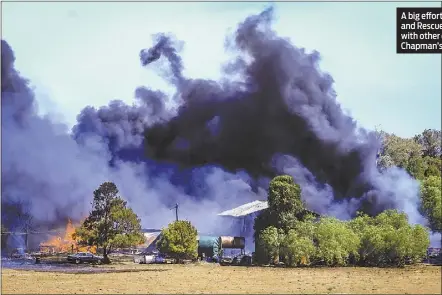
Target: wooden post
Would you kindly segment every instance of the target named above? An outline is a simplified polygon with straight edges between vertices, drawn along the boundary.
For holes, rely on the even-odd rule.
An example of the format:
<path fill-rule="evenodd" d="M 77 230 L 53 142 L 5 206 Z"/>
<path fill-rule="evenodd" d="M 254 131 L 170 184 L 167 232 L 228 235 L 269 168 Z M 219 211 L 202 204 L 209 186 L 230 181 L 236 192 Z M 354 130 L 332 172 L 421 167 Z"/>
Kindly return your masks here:
<path fill-rule="evenodd" d="M 176 221 L 180 220 L 178 218 L 178 203 L 176 203 L 176 205 L 169 210 L 175 209 Z"/>
<path fill-rule="evenodd" d="M 28 225 L 26 225 L 25 240 L 25 250 L 24 252 L 28 251 L 28 239 L 29 229 Z"/>
<path fill-rule="evenodd" d="M 176 221 L 178 221 L 179 220 L 178 215 L 178 205 L 176 202 L 175 210 L 176 208 L 175 212 L 176 210 Z"/>

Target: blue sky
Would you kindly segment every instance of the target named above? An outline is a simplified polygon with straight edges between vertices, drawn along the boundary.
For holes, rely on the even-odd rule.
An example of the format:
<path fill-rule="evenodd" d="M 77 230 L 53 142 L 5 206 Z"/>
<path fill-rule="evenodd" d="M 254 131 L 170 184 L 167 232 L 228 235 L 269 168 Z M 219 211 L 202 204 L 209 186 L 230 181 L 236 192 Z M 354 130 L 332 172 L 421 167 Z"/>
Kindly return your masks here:
<path fill-rule="evenodd" d="M 141 68 L 138 58 L 139 49 L 152 46 L 151 35 L 158 32 L 171 32 L 185 42 L 183 55 L 186 76 L 219 79 L 221 66 L 228 58 L 223 47 L 226 34 L 248 15 L 261 11 L 266 3 L 150 3 L 146 2 L 116 3 L 9 3 L 2 3 L 2 37 L 10 43 L 17 55 L 16 66 L 35 86 L 41 112 L 55 114 L 70 126 L 74 124 L 78 113 L 85 105 L 102 106 L 112 99 L 120 99 L 128 103 L 132 103 L 135 87 L 143 85 L 158 89 L 171 91 L 155 71 Z M 296 46 L 318 50 L 322 56 L 321 69 L 333 75 L 339 103 L 363 126 L 372 130 L 376 126 L 402 136 L 411 136 L 428 128 L 441 128 L 441 55 L 396 55 L 395 50 L 395 8 L 411 6 L 434 6 L 438 3 L 292 3 L 276 3 L 275 30 L 282 36 L 290 38 Z"/>

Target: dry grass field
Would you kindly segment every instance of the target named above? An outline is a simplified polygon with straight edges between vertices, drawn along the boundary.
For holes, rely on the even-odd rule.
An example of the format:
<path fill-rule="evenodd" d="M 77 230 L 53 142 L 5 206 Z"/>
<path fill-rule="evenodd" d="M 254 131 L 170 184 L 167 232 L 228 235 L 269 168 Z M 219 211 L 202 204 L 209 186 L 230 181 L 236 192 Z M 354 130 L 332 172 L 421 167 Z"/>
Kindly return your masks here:
<path fill-rule="evenodd" d="M 285 269 L 281 268 L 237 267 L 221 266 L 212 264 L 192 265 L 137 265 L 126 263 L 110 266 L 114 269 L 121 272 L 77 274 L 54 272 L 40 272 L 28 270 L 22 270 L 2 269 L 2 294 L 27 294 L 31 293 L 40 294 L 77 294 L 112 293 L 116 294 L 157 293 L 176 293 L 187 294 L 204 293 L 208 294 L 231 293 L 241 294 L 252 293 L 298 293 L 326 293 L 403 294 L 441 294 L 441 267 L 421 265 L 402 269 L 384 268 L 305 268 Z"/>

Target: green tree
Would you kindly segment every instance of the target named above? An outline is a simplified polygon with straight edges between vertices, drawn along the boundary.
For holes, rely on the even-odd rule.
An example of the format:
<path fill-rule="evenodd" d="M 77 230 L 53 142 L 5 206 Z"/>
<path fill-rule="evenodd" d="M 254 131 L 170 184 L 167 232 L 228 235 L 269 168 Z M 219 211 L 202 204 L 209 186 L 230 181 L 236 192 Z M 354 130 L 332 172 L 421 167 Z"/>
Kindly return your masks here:
<path fill-rule="evenodd" d="M 284 238 L 281 243 L 281 255 L 284 259 L 284 263 L 289 266 L 296 266 L 302 264 L 310 264 L 311 258 L 315 256 L 316 249 L 312 238 L 307 235 L 303 235 L 296 230 L 292 228 L 287 234 Z M 305 221 L 300 223 L 306 223 Z"/>
<path fill-rule="evenodd" d="M 170 224 L 169 224 L 167 228 L 163 229 L 160 238 L 157 243 L 157 247 L 160 252 L 170 256 L 174 258 L 179 262 L 185 259 L 195 259 L 198 255 L 197 229 L 188 221 L 176 221 Z"/>
<path fill-rule="evenodd" d="M 442 185 L 441 178 L 434 176 L 430 176 L 423 181 L 421 185 L 421 209 L 425 215 L 429 219 L 430 226 L 433 231 L 442 232 Z"/>
<path fill-rule="evenodd" d="M 305 237 L 313 241 L 315 238 L 317 227 L 317 223 L 315 222 L 317 218 L 311 214 L 306 214 L 303 220 L 299 220 L 294 224 L 294 228 L 293 228 L 297 233 L 299 235 L 303 237 Z"/>
<path fill-rule="evenodd" d="M 414 263 L 423 261 L 422 260 L 422 258 L 426 256 L 427 250 L 430 244 L 429 232 L 427 228 L 426 228 L 421 225 L 416 225 L 412 227 L 411 240 L 411 244 L 409 256 L 412 260 Z"/>
<path fill-rule="evenodd" d="M 406 169 L 407 169 L 410 157 L 417 156 L 415 157 L 421 156 L 422 152 L 422 146 L 412 139 L 402 138 L 392 134 L 382 133 L 382 139 L 383 147 L 382 149 L 380 162 L 384 161 L 382 157 L 388 157 L 390 164 Z"/>
<path fill-rule="evenodd" d="M 421 260 L 425 255 L 429 242 L 429 237 L 428 230 L 420 225 L 412 226 L 408 223 L 408 219 L 406 214 L 397 212 L 396 210 L 386 210 L 375 217 L 371 217 L 361 214 L 350 222 L 350 226 L 353 230 L 359 236 L 361 243 L 359 250 L 360 258 L 360 263 L 364 265 L 373 265 L 377 266 L 384 265 L 404 265 L 408 257 L 413 262 Z"/>
<path fill-rule="evenodd" d="M 96 246 L 102 249 L 105 263 L 110 263 L 108 256 L 114 248 L 127 247 L 137 245 L 144 241 L 144 237 L 141 231 L 141 227 L 140 220 L 132 210 L 126 206 L 127 202 L 120 197 L 117 187 L 113 182 L 104 182 L 99 188 L 94 191 L 94 196 L 92 204 L 92 210 L 88 217 L 83 221 L 81 225 L 76 231 L 73 236 L 82 245 Z"/>
<path fill-rule="evenodd" d="M 328 265 L 347 265 L 351 259 L 358 259 L 359 254 L 360 238 L 347 224 L 348 223 L 329 217 L 322 217 L 317 225 L 316 234 L 316 239 L 318 244 L 317 249 L 317 258 L 323 260 Z"/>
<path fill-rule="evenodd" d="M 442 175 L 441 176 L 442 166 L 442 159 L 440 158 L 435 158 L 427 156 L 427 157 L 424 158 L 425 164 L 426 169 L 424 173 L 425 177 L 435 176 L 440 178 Z"/>
<path fill-rule="evenodd" d="M 422 148 L 423 156 L 427 156 L 435 158 L 441 156 L 441 130 L 427 129 L 420 134 L 414 137 L 414 141 L 422 146 Z"/>
<path fill-rule="evenodd" d="M 412 138 L 402 138 L 395 135 L 386 133 L 382 131 L 377 131 L 379 139 L 382 141 L 382 148 L 377 163 L 381 169 L 396 166 L 406 169 L 410 175 L 417 179 L 421 180 L 425 177 L 432 176 L 441 176 L 441 155 L 441 131 L 439 130 L 428 129 Z"/>
<path fill-rule="evenodd" d="M 257 263 L 267 263 L 267 257 L 266 250 L 261 247 L 261 243 L 259 243 L 260 235 L 263 230 L 270 226 L 280 229 L 285 233 L 292 229 L 297 221 L 306 217 L 304 204 L 301 199 L 301 189 L 294 181 L 292 177 L 287 175 L 280 175 L 282 176 L 277 176 L 270 182 L 268 194 L 268 203 L 269 207 L 258 215 L 255 219 L 254 228 L 255 232 L 254 236 L 255 240 L 255 255 Z"/>
<path fill-rule="evenodd" d="M 281 243 L 284 238 L 282 232 L 273 226 L 269 226 L 262 231 L 259 236 L 260 237 L 259 242 L 260 246 L 264 251 L 266 259 L 267 257 L 267 262 L 272 262 L 277 265 L 279 262 L 280 249 Z"/>
<path fill-rule="evenodd" d="M 255 262 L 259 264 L 267 264 L 269 259 L 267 253 L 266 249 L 263 248 L 260 242 L 260 235 L 263 230 L 270 226 L 276 225 L 276 219 L 274 213 L 268 209 L 261 212 L 255 219 L 254 224 L 254 230 L 255 252 Z"/>
<path fill-rule="evenodd" d="M 416 179 L 421 180 L 425 177 L 425 171 L 427 170 L 427 166 L 425 160 L 419 155 L 413 155 L 408 159 L 408 163 L 406 169 L 409 174 Z"/>
<path fill-rule="evenodd" d="M 284 232 L 288 232 L 293 227 L 295 222 L 300 218 L 305 211 L 305 206 L 301 199 L 301 190 L 299 185 L 295 183 L 292 177 L 287 175 L 283 175 L 281 176 L 277 176 L 270 181 L 268 196 L 268 201 L 269 209 L 274 215 L 275 225 L 278 229 L 282 229 Z"/>

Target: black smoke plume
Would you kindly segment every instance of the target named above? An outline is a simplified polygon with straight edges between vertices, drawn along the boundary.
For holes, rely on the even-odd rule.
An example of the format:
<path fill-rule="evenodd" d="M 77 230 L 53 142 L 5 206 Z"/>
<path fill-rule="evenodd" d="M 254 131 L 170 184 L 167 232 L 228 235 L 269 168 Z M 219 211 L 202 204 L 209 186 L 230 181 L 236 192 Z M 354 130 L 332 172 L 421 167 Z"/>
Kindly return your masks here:
<path fill-rule="evenodd" d="M 140 52 L 140 60 L 143 66 L 146 66 L 163 56 L 168 60 L 171 68 L 171 74 L 169 77 L 171 83 L 176 84 L 180 83 L 183 79 L 182 72 L 183 69 L 182 60 L 178 54 L 177 48 L 182 46 L 182 44 L 176 40 L 173 36 L 164 34 L 158 34 L 153 37 L 155 44 L 152 48 L 148 49 L 142 49 Z"/>
<path fill-rule="evenodd" d="M 142 50 L 140 56 L 143 66 L 165 57 L 169 66 L 166 78 L 177 89 L 174 96 L 144 87 L 136 88 L 134 105 L 113 101 L 101 108 L 86 107 L 80 113 L 70 136 L 63 125 L 37 115 L 34 94 L 28 83 L 15 69 L 13 52 L 6 42 L 2 42 L 2 204 L 18 203 L 33 216 L 36 223 L 50 225 L 65 223 L 66 218 L 80 219 L 88 213 L 93 190 L 104 181 L 114 180 L 123 195 L 143 220 L 143 226 L 151 228 L 164 226 L 175 218 L 170 209 L 175 202 L 180 203 L 180 216 L 195 223 L 201 232 L 226 234 L 224 225 L 211 218 L 221 211 L 257 199 L 265 199 L 265 191 L 270 177 L 282 173 L 292 174 L 302 188 L 302 196 L 310 209 L 348 219 L 360 208 L 373 214 L 387 208 L 397 208 L 405 211 L 414 222 L 423 222 L 417 210 L 418 185 L 405 171 L 395 167 L 380 173 L 376 167 L 376 155 L 380 144 L 373 133 L 357 127 L 356 122 L 342 111 L 333 88 L 333 78 L 319 69 L 320 53 L 309 52 L 276 35 L 271 26 L 272 8 L 249 18 L 239 25 L 229 44 L 229 49 L 237 54 L 237 58 L 225 67 L 225 76 L 221 82 L 183 77 L 183 63 L 178 53 L 180 44 L 170 35 L 160 34 L 153 37 L 156 43 L 152 50 Z M 2 211 L 2 220 L 10 224 L 16 222 L 7 219 Z"/>
<path fill-rule="evenodd" d="M 240 24 L 230 45 L 240 53 L 239 58 L 226 67 L 229 73 L 239 74 L 242 78 L 240 82 L 225 84 L 202 80 L 185 80 L 179 88 L 181 103 L 176 116 L 165 122 L 157 123 L 147 129 L 147 148 L 152 158 L 180 163 L 184 168 L 210 164 L 217 164 L 230 171 L 246 170 L 252 177 L 272 177 L 289 169 L 294 175 L 305 169 L 310 177 L 296 177 L 305 187 L 318 182 L 316 191 L 328 188 L 327 196 L 343 203 L 352 199 L 352 208 L 348 208 L 351 215 L 358 208 L 374 214 L 388 208 L 404 207 L 400 199 L 405 198 L 403 189 L 396 187 L 408 183 L 412 190 L 404 193 L 409 196 L 407 201 L 416 202 L 416 184 L 404 172 L 392 170 L 381 176 L 376 167 L 376 157 L 380 144 L 375 134 L 358 127 L 355 121 L 343 112 L 336 98 L 331 75 L 319 71 L 319 52 L 308 53 L 303 49 L 292 45 L 290 41 L 277 36 L 271 27 L 273 9 L 268 9 L 259 15 L 250 17 Z M 328 211 L 324 207 L 312 204 L 323 212 Z M 296 158 L 296 166 L 291 165 L 295 162 L 289 158 Z"/>

